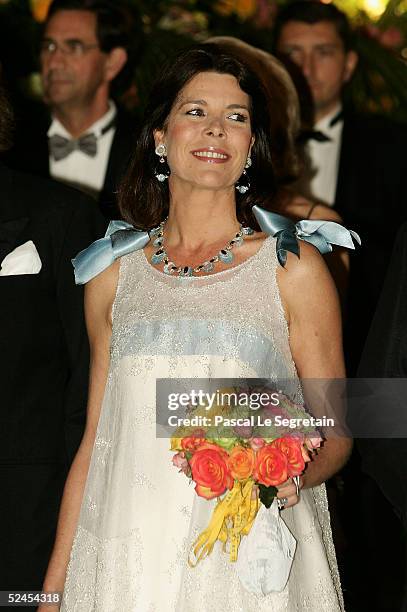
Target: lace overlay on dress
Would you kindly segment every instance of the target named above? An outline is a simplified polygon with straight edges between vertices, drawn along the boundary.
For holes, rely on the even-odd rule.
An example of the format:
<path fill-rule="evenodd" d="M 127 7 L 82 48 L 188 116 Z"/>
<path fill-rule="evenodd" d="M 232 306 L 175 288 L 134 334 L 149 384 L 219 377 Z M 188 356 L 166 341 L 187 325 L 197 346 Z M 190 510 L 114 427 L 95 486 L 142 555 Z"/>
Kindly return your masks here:
<path fill-rule="evenodd" d="M 284 591 L 260 598 L 244 591 L 226 554 L 216 545 L 212 555 L 192 570 L 187 563 L 188 553 L 195 538 L 208 523 L 215 501 L 207 502 L 197 496 L 185 477 L 172 466 L 168 440 L 155 438 L 155 381 L 157 377 L 249 377 L 292 380 L 291 387 L 285 391 L 296 397 L 300 394 L 297 374 L 290 352 L 287 327 L 276 278 L 275 238 L 267 238 L 256 255 L 234 268 L 204 277 L 182 279 L 165 275 L 151 267 L 141 250 L 122 257 L 118 287 L 113 309 L 113 325 L 110 368 L 77 530 L 71 554 L 61 610 L 67 612 L 217 612 L 298 612 L 308 610 L 323 612 L 341 612 L 343 604 L 324 486 L 302 492 L 300 504 L 281 513 L 297 541 L 297 549 L 289 581 Z"/>

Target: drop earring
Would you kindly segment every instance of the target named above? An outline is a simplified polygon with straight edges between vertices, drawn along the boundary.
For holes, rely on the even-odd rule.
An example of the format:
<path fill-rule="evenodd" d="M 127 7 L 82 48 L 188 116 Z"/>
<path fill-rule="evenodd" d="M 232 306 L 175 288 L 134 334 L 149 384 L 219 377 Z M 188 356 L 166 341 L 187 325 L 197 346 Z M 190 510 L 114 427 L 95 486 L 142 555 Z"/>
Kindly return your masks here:
<path fill-rule="evenodd" d="M 154 171 L 155 176 L 159 182 L 163 182 L 169 178 L 170 172 L 168 164 L 166 168 L 165 166 L 160 167 L 156 167 L 155 172 Z M 155 149 L 155 154 L 160 158 L 159 160 L 160 164 L 165 164 L 166 162 L 167 149 L 165 143 L 160 143 L 162 144 L 157 145 Z"/>
<path fill-rule="evenodd" d="M 250 183 L 246 169 L 250 168 L 252 164 L 252 161 L 250 156 L 248 156 L 246 162 L 243 172 L 241 176 L 235 186 L 236 190 L 241 194 L 245 194 L 250 188 Z"/>

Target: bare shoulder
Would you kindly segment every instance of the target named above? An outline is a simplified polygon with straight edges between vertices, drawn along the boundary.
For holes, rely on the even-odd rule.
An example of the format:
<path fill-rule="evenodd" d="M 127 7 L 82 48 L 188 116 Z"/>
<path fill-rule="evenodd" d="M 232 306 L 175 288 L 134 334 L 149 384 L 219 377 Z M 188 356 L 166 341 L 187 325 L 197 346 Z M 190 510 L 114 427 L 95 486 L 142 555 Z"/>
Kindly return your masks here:
<path fill-rule="evenodd" d="M 120 259 L 118 259 L 106 269 L 86 284 L 85 291 L 85 309 L 87 325 L 89 333 L 95 326 L 98 327 L 103 322 L 111 327 L 111 310 L 116 294 L 119 276 L 120 264 Z"/>
<path fill-rule="evenodd" d="M 338 297 L 335 285 L 323 257 L 315 247 L 299 240 L 300 256 L 288 253 L 285 267 L 279 266 L 277 273 L 277 277 L 280 293 L 288 321 L 297 310 L 318 312 L 322 308 L 327 309 L 338 308 Z"/>
<path fill-rule="evenodd" d="M 287 253 L 287 261 L 284 267 L 280 265 L 278 271 L 279 282 L 282 284 L 288 284 L 297 281 L 307 281 L 314 280 L 322 274 L 329 274 L 324 260 L 317 248 L 310 244 L 298 239 L 299 251 L 299 257 L 290 252 Z"/>

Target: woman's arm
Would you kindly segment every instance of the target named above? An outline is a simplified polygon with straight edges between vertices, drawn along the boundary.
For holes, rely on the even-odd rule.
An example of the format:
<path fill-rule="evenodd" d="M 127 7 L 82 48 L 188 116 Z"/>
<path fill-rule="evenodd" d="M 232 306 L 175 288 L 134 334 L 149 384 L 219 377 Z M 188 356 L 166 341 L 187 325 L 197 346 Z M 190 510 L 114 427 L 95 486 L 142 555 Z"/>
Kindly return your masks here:
<path fill-rule="evenodd" d="M 78 519 L 97 428 L 105 388 L 109 365 L 109 355 L 111 332 L 111 320 L 110 315 L 117 285 L 119 262 L 117 261 L 105 271 L 88 283 L 85 289 L 85 314 L 91 354 L 89 390 L 86 427 L 83 438 L 70 470 L 65 486 L 60 511 L 55 543 L 48 567 L 43 587 L 43 592 L 62 591 L 64 587 L 66 572 Z M 38 612 L 52 612 L 53 609 L 58 610 L 59 606 L 54 608 L 49 606 L 39 606 Z"/>
<path fill-rule="evenodd" d="M 279 267 L 277 274 L 280 292 L 289 328 L 291 351 L 300 379 L 339 379 L 345 376 L 342 345 L 341 318 L 338 294 L 331 276 L 323 259 L 314 247 L 305 243 L 300 243 L 300 258 L 288 253 L 286 268 Z M 352 446 L 352 440 L 342 435 L 328 437 L 312 462 L 308 463 L 303 479 L 303 487 L 312 487 L 322 483 L 341 469 L 348 459 Z"/>
<path fill-rule="evenodd" d="M 314 202 L 288 190 L 287 194 L 280 205 L 280 209 L 281 213 L 292 218 L 294 222 L 306 219 L 315 220 L 325 220 L 343 224 L 343 221 L 337 211 L 326 205 L 318 202 Z M 347 249 L 334 246 L 333 252 L 325 254 L 324 258 L 329 270 L 333 277 L 338 291 L 343 313 L 346 303 L 350 262 L 349 253 Z"/>
<path fill-rule="evenodd" d="M 350 262 L 350 257 L 349 252 L 346 248 L 334 247 L 333 251 L 325 255 L 324 258 L 330 272 L 335 282 L 339 295 L 343 313 L 345 309 L 348 285 Z M 343 220 L 335 210 L 323 204 L 316 204 L 309 218 L 313 220 L 325 220 L 343 224 Z"/>

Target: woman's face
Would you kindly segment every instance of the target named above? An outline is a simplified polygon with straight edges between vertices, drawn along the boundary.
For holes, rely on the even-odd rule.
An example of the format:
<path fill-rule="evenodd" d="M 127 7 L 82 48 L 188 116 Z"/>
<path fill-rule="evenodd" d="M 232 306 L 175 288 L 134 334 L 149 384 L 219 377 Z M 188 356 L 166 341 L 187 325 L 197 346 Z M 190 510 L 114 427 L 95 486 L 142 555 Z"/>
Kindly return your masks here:
<path fill-rule="evenodd" d="M 155 132 L 155 144 L 165 143 L 167 148 L 167 159 L 171 172 L 170 179 L 173 185 L 179 181 L 187 182 L 208 189 L 217 189 L 229 188 L 235 184 L 242 173 L 254 139 L 252 134 L 249 108 L 250 98 L 240 87 L 235 76 L 213 72 L 203 72 L 196 75 L 181 91 L 171 110 L 164 130 Z"/>

